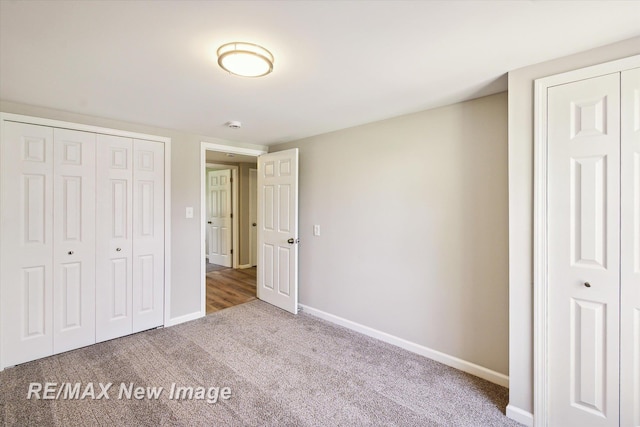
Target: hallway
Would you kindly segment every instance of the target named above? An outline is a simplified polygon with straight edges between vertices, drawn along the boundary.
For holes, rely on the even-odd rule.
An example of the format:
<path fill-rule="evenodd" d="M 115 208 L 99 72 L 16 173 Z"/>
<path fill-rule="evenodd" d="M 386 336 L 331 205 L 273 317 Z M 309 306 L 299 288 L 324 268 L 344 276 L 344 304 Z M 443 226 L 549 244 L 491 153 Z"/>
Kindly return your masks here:
<path fill-rule="evenodd" d="M 244 269 L 221 268 L 213 267 L 213 264 L 208 264 L 206 278 L 206 313 L 209 314 L 230 307 L 256 299 L 256 267 Z"/>

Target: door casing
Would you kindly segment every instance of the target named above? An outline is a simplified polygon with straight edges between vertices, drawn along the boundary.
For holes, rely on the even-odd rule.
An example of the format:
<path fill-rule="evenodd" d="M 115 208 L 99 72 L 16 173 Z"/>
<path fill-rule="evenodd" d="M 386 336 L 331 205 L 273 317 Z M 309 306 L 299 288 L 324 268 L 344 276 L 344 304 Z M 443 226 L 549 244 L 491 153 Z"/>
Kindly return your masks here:
<path fill-rule="evenodd" d="M 256 226 L 252 225 L 257 222 L 257 169 L 252 169 L 249 170 L 250 179 L 249 190 L 249 219 L 250 263 L 250 268 L 257 264 L 257 231 Z"/>

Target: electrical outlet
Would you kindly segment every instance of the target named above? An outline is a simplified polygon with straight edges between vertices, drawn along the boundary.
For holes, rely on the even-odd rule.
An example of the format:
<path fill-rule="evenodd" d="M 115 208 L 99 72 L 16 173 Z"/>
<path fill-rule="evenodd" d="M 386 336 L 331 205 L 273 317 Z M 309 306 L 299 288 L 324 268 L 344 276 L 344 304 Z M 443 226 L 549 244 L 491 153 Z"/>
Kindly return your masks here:
<path fill-rule="evenodd" d="M 314 225 L 313 228 L 313 232 L 314 236 L 320 236 L 320 225 Z"/>

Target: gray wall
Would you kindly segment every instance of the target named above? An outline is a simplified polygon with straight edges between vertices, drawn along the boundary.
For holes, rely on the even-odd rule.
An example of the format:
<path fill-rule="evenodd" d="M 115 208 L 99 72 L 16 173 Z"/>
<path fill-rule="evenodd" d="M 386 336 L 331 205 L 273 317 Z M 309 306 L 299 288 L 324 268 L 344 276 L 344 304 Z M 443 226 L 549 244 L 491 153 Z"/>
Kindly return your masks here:
<path fill-rule="evenodd" d="M 622 58 L 640 53 L 640 36 L 632 39 L 551 61 L 526 67 L 509 73 L 508 91 L 509 95 L 509 262 L 510 279 L 510 406 L 532 413 L 533 408 L 533 214 L 533 83 L 535 79 Z"/>
<path fill-rule="evenodd" d="M 322 135 L 272 147 L 272 151 L 300 147 L 300 250 L 299 287 L 301 303 L 504 374 L 508 373 L 507 125 L 507 93 L 496 95 Z M 313 224 L 321 225 L 321 237 L 312 236 Z"/>
<path fill-rule="evenodd" d="M 223 144 L 241 146 L 246 148 L 265 149 L 265 147 L 245 144 L 236 144 L 218 139 L 166 129 L 71 113 L 10 102 L 0 101 L 0 111 L 104 127 L 164 136 L 172 138 L 171 163 L 172 182 L 171 186 L 172 200 L 171 207 L 172 211 L 171 220 L 172 235 L 171 248 L 172 253 L 171 302 L 171 319 L 199 313 L 201 305 L 200 296 L 201 291 L 200 274 L 201 257 L 200 238 L 200 145 L 201 141 Z M 185 209 L 188 205 L 194 207 L 194 219 L 185 219 Z"/>

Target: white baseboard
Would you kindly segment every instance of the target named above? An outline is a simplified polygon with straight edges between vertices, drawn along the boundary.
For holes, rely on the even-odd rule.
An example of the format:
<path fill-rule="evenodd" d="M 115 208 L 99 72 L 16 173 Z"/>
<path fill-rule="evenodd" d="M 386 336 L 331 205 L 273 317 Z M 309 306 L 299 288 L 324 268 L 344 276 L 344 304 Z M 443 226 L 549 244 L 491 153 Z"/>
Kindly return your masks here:
<path fill-rule="evenodd" d="M 478 365 L 406 340 L 372 328 L 308 306 L 300 304 L 304 312 L 363 334 L 380 340 L 434 360 L 441 363 L 468 373 L 504 387 L 508 387 L 509 383 L 509 377 L 505 375 Z"/>
<path fill-rule="evenodd" d="M 506 415 L 507 417 L 516 421 L 528 427 L 532 427 L 534 423 L 533 414 L 531 413 L 509 404 L 506 409 Z"/>
<path fill-rule="evenodd" d="M 173 326 L 190 321 L 195 320 L 204 316 L 201 311 L 199 311 L 185 315 L 180 316 L 175 318 L 171 318 L 166 322 L 164 326 L 167 327 Z"/>
<path fill-rule="evenodd" d="M 252 264 L 242 264 L 237 266 L 238 269 L 245 269 L 253 267 L 250 265 Z"/>

